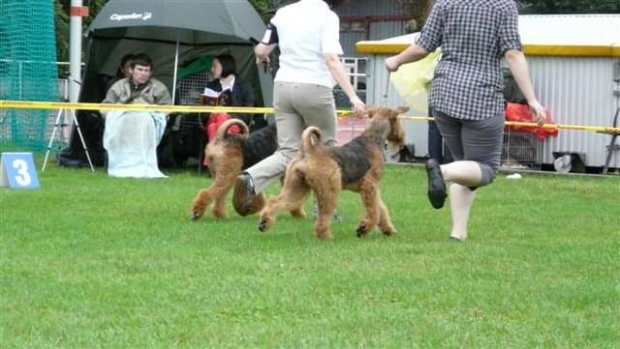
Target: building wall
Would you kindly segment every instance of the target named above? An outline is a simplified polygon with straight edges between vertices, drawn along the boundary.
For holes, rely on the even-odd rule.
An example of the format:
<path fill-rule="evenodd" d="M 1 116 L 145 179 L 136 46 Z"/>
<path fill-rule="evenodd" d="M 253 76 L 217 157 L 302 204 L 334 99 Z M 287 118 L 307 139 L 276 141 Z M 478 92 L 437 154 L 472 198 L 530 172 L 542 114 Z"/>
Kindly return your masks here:
<path fill-rule="evenodd" d="M 565 125 L 576 125 L 598 127 L 611 127 L 616 110 L 620 107 L 620 95 L 614 96 L 614 90 L 620 91 L 620 87 L 613 80 L 614 63 L 620 65 L 620 61 L 616 58 L 563 57 L 528 56 L 528 64 L 535 91 L 540 101 L 551 113 L 555 123 Z M 579 152 L 585 154 L 585 165 L 595 167 L 604 167 L 607 154 L 606 149 L 611 139 L 610 135 L 592 132 L 580 131 L 560 130 L 557 138 L 550 138 L 541 142 L 542 164 L 553 164 L 554 160 L 553 152 Z M 367 64 L 367 105 L 386 105 L 392 107 L 406 105 L 392 85 L 387 85 L 389 75 L 384 66 L 387 55 L 370 55 Z M 405 127 L 407 134 L 407 143 L 415 145 L 415 156 L 426 156 L 428 152 L 427 141 L 427 123 L 405 119 Z M 610 163 L 610 168 L 620 168 L 620 151 L 615 151 Z M 383 98 L 387 86 L 389 86 L 387 99 Z"/>
<path fill-rule="evenodd" d="M 602 127 L 611 127 L 616 109 L 620 107 L 620 96 L 614 96 L 613 66 L 620 63 L 615 58 L 563 57 L 545 57 L 529 56 L 528 62 L 533 83 L 538 97 L 543 104 L 551 113 L 556 123 L 566 125 L 578 125 Z M 607 154 L 606 147 L 610 143 L 611 136 L 592 132 L 560 130 L 558 137 L 544 142 L 543 149 L 543 163 L 554 163 L 553 151 L 581 152 L 586 154 L 585 162 L 587 166 L 604 166 Z M 609 166 L 616 168 L 620 167 L 620 152 L 616 151 Z"/>
<path fill-rule="evenodd" d="M 373 0 L 357 0 L 336 9 L 341 21 L 341 44 L 343 45 L 344 55 L 350 57 L 358 57 L 355 47 L 355 43 L 362 40 L 379 40 L 403 34 L 405 23 L 410 19 L 410 15 L 406 14 L 407 4 L 403 5 L 403 1 L 395 0 L 385 0 L 381 1 Z"/>

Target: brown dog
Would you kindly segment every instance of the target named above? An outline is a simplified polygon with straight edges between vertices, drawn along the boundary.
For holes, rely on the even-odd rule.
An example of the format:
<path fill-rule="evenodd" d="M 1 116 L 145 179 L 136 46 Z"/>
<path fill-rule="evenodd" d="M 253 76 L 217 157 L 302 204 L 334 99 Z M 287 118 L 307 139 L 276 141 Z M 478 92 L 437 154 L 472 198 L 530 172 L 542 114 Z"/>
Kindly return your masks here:
<path fill-rule="evenodd" d="M 242 171 L 274 153 L 278 146 L 276 126 L 272 124 L 250 134 L 247 126 L 243 121 L 236 119 L 229 119 L 218 128 L 215 138 L 205 147 L 205 156 L 214 180 L 213 184 L 207 189 L 202 189 L 193 200 L 192 207 L 192 219 L 197 220 L 202 217 L 210 204 L 214 201 L 213 214 L 215 218 L 227 218 L 226 201 L 227 194 L 234 185 L 238 174 Z M 244 216 L 258 212 L 264 207 L 265 200 L 263 195 L 257 195 L 249 205 L 243 200 L 233 196 L 233 205 L 235 210 L 239 215 Z M 242 129 L 242 134 L 234 135 L 227 134 L 231 126 L 238 125 Z"/>
<path fill-rule="evenodd" d="M 319 213 L 315 226 L 316 237 L 323 239 L 333 238 L 330 227 L 332 217 L 337 207 L 342 189 L 360 192 L 365 210 L 365 214 L 357 230 L 357 237 L 365 236 L 378 225 L 383 234 L 390 236 L 396 233 L 387 209 L 380 196 L 379 184 L 382 177 L 384 160 L 383 149 L 386 140 L 390 147 L 402 148 L 406 134 L 397 116 L 409 110 L 406 108 L 391 109 L 386 108 L 368 108 L 368 115 L 372 120 L 370 127 L 357 137 L 342 147 L 333 147 L 321 145 L 321 133 L 317 127 L 309 127 L 303 132 L 300 150 L 296 157 L 287 168 L 282 191 L 277 197 L 271 198 L 261 214 L 259 230 L 266 231 L 274 225 L 278 214 L 281 210 L 289 210 L 295 216 L 299 216 L 310 190 L 315 193 L 318 203 Z"/>

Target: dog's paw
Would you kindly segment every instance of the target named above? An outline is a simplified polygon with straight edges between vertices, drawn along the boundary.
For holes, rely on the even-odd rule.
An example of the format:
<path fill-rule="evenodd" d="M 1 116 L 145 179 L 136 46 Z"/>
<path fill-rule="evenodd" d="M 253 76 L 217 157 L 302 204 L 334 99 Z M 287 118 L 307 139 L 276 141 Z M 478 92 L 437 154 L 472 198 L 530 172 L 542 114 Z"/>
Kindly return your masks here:
<path fill-rule="evenodd" d="M 266 220 L 263 220 L 259 222 L 258 229 L 261 232 L 266 232 L 269 228 Z"/>
<path fill-rule="evenodd" d="M 362 222 L 358 227 L 356 231 L 356 234 L 358 238 L 360 238 L 368 234 L 370 231 L 371 230 L 365 222 Z"/>
<path fill-rule="evenodd" d="M 203 213 L 197 211 L 193 211 L 195 212 L 192 212 L 191 220 L 194 221 L 198 221 L 203 215 Z"/>
<path fill-rule="evenodd" d="M 383 235 L 389 237 L 393 236 L 397 234 L 397 231 L 393 228 L 391 229 L 382 230 Z"/>
<path fill-rule="evenodd" d="M 224 210 L 219 210 L 215 209 L 214 211 L 213 209 L 213 215 L 216 219 L 221 220 L 223 220 L 228 219 L 228 215 L 226 211 Z"/>

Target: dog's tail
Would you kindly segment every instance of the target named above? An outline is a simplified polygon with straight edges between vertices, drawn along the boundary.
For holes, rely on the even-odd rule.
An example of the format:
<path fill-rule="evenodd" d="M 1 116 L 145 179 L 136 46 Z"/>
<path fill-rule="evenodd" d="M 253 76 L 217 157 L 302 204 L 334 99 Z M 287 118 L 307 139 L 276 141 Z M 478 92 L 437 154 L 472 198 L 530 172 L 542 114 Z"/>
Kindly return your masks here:
<path fill-rule="evenodd" d="M 248 137 L 250 132 L 246 124 L 241 120 L 232 118 L 227 120 L 218 127 L 216 134 L 215 139 L 219 140 L 224 139 L 230 128 L 236 126 L 241 129 L 240 136 Z"/>
<path fill-rule="evenodd" d="M 321 145 L 321 139 L 322 135 L 320 129 L 314 126 L 310 126 L 305 129 L 302 134 L 302 140 L 300 150 L 302 157 L 304 153 L 309 153 L 315 150 L 317 146 Z"/>

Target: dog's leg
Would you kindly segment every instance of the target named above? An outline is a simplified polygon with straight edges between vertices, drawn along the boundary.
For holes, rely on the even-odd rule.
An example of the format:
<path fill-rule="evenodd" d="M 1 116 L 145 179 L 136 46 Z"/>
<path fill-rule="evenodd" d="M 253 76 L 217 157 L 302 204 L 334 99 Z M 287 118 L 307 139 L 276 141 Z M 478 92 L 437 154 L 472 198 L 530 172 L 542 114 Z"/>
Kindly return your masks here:
<path fill-rule="evenodd" d="M 379 222 L 380 210 L 378 203 L 378 192 L 377 183 L 372 180 L 364 179 L 364 182 L 361 184 L 360 189 L 361 198 L 365 208 L 365 215 L 363 219 L 360 223 L 357 230 L 357 236 L 360 237 L 365 236 L 375 228 Z"/>
<path fill-rule="evenodd" d="M 226 206 L 226 201 L 228 194 L 233 186 L 234 185 L 237 173 L 236 171 L 227 172 L 223 171 L 217 171 L 218 174 L 216 175 L 214 184 L 215 190 L 215 204 L 213 208 L 213 214 L 215 218 L 222 219 L 228 218 Z"/>
<path fill-rule="evenodd" d="M 191 207 L 192 215 L 192 220 L 197 220 L 201 218 L 213 199 L 212 190 L 213 186 L 208 189 L 201 189 L 194 199 L 192 203 L 192 209 Z"/>
<path fill-rule="evenodd" d="M 224 219 L 228 217 L 225 202 L 227 194 L 234 184 L 235 176 L 221 173 L 216 176 L 215 180 L 209 188 L 201 190 L 193 201 L 192 208 L 192 219 L 197 220 L 201 218 L 210 204 L 215 200 L 215 204 L 213 210 L 214 217 L 220 219 Z"/>
<path fill-rule="evenodd" d="M 312 187 L 315 192 L 318 204 L 318 216 L 315 225 L 315 230 L 316 236 L 320 239 L 331 239 L 333 236 L 330 228 L 333 215 L 338 205 L 341 192 L 340 176 L 333 176 L 327 179 L 324 178 L 313 183 Z"/>
<path fill-rule="evenodd" d="M 378 225 L 383 234 L 387 236 L 394 236 L 397 232 L 391 220 L 387 207 L 380 197 L 379 191 L 377 195 L 378 197 L 378 201 L 380 213 L 380 216 Z"/>
<path fill-rule="evenodd" d="M 275 225 L 276 218 L 281 210 L 289 210 L 295 217 L 305 217 L 305 213 L 303 210 L 303 206 L 309 193 L 310 189 L 303 179 L 300 172 L 299 173 L 294 165 L 289 167 L 285 178 L 284 185 L 280 194 L 269 200 L 267 205 L 261 214 L 259 225 L 259 230 L 263 232 L 268 230 Z"/>
<path fill-rule="evenodd" d="M 226 197 L 235 182 L 236 176 L 241 169 L 242 165 L 242 159 L 238 151 L 232 151 L 218 144 L 213 144 L 209 154 L 212 157 L 211 166 L 215 175 L 212 185 L 207 189 L 201 190 L 194 200 L 192 207 L 193 220 L 196 220 L 203 216 L 209 205 L 215 200 L 215 204 L 213 208 L 213 214 L 215 218 L 222 219 L 228 217 L 226 206 Z"/>

